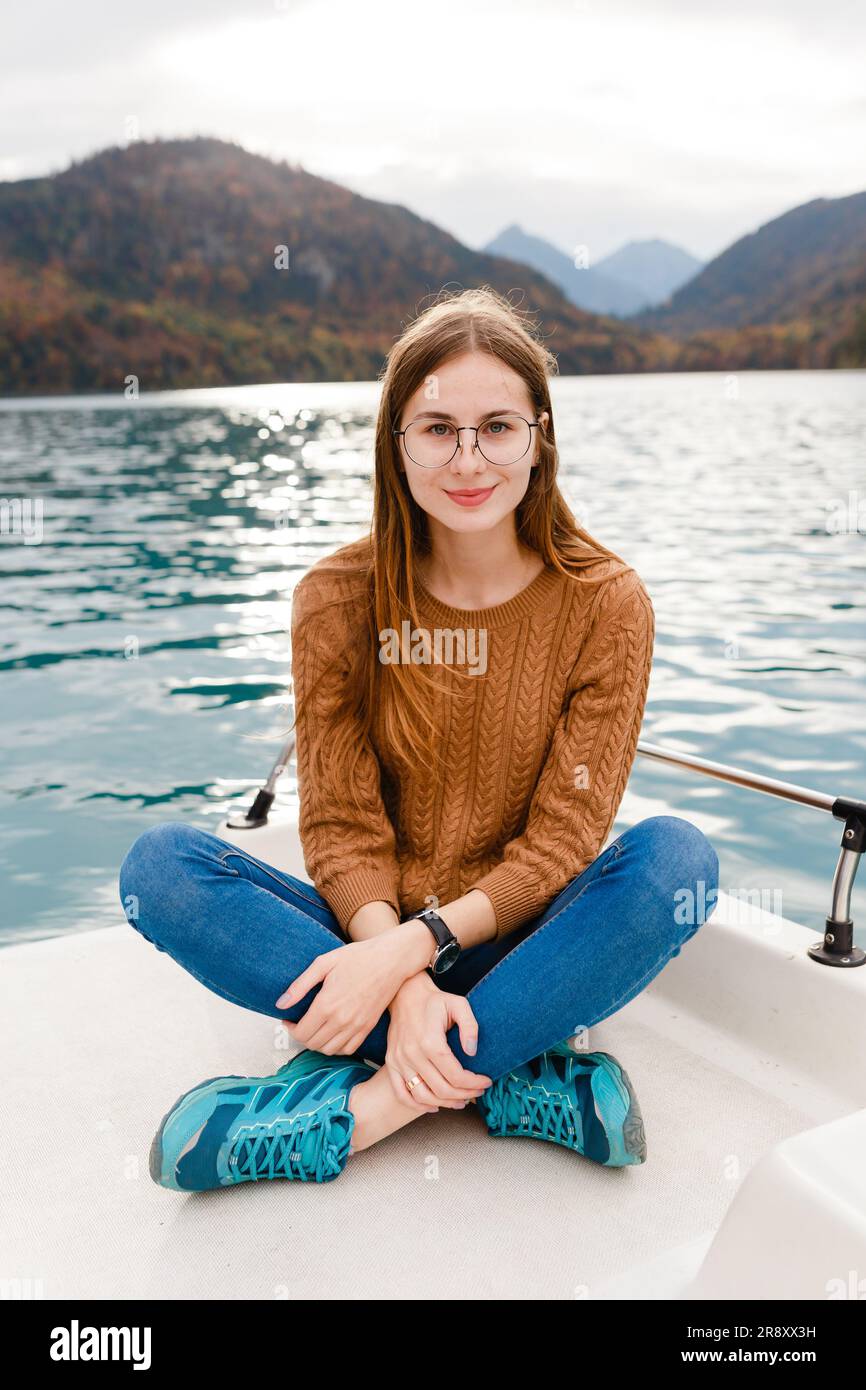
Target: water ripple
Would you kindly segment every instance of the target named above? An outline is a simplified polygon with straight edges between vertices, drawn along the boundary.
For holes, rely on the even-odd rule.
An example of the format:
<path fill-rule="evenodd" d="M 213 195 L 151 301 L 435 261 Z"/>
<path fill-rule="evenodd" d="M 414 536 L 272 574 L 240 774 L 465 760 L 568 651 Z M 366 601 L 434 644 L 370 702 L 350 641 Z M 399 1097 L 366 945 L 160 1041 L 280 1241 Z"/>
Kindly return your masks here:
<path fill-rule="evenodd" d="M 4 497 L 42 500 L 44 535 L 38 545 L 0 534 L 3 769 L 0 778 L 5 942 L 118 921 L 114 881 L 122 854 L 140 829 L 168 816 L 213 826 L 272 762 L 289 719 L 287 654 L 292 585 L 316 558 L 358 535 L 369 517 L 375 383 L 168 393 L 129 404 L 110 397 L 0 403 L 0 458 Z M 658 636 L 643 737 L 838 794 L 866 795 L 866 473 L 866 373 L 818 372 L 562 379 L 553 383 L 563 491 L 588 528 L 637 567 L 654 597 Z M 779 891 L 785 913 L 821 931 L 842 827 L 819 813 L 638 760 L 619 823 L 666 811 L 692 818 L 712 836 L 721 854 L 723 888 Z M 856 920 L 866 925 L 866 889 L 860 884 Z M 279 790 L 282 803 L 295 794 L 290 778 Z"/>

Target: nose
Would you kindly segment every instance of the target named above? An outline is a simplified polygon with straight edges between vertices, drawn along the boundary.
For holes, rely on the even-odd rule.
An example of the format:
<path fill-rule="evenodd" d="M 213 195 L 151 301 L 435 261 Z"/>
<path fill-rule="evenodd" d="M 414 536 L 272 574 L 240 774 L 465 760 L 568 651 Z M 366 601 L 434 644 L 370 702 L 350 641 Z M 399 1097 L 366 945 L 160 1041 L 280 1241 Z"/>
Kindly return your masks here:
<path fill-rule="evenodd" d="M 477 446 L 477 439 L 475 431 L 468 427 L 459 430 L 457 450 L 450 462 L 450 468 L 455 469 L 459 472 L 486 472 L 487 463 Z"/>

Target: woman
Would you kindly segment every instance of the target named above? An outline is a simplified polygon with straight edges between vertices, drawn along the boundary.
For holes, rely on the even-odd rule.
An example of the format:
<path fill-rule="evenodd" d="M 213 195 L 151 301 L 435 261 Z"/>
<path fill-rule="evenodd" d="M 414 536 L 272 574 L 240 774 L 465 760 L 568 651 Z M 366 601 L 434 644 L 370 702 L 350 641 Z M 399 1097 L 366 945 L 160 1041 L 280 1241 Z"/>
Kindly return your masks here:
<path fill-rule="evenodd" d="M 356 1153 L 432 1110 L 476 1105 L 492 1135 L 540 1137 L 611 1167 L 642 1162 L 646 1153 L 640 1110 L 625 1071 L 609 1053 L 572 1050 L 567 1041 L 628 1003 L 698 930 L 674 905 L 700 890 L 714 902 L 719 860 L 703 833 L 682 818 L 656 815 L 628 829 L 603 851 L 634 760 L 651 667 L 655 617 L 636 571 L 578 527 L 557 486 L 557 454 L 548 381 L 556 362 L 511 305 L 487 288 L 442 298 L 409 326 L 388 356 L 376 427 L 374 516 L 370 534 L 315 563 L 293 591 L 292 637 L 301 839 L 312 886 L 205 832 L 174 822 L 140 835 L 121 866 L 121 895 L 133 926 L 210 989 L 243 1007 L 283 1019 L 302 1050 L 273 1076 L 215 1078 L 182 1095 L 161 1123 L 151 1150 L 151 1173 L 165 1187 L 196 1190 L 267 1178 L 332 1181 Z"/>

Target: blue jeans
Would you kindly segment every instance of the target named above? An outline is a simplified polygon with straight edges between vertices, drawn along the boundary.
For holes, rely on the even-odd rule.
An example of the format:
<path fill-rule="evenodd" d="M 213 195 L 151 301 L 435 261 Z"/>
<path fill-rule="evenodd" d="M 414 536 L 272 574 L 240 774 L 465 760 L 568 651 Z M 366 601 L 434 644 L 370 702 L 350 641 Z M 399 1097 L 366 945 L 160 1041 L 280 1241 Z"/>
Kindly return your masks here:
<path fill-rule="evenodd" d="M 696 932 L 718 885 L 718 856 L 706 836 L 690 822 L 675 816 L 652 816 L 627 829 L 557 896 L 540 916 L 507 935 L 464 949 L 457 963 L 435 982 L 444 990 L 467 996 L 478 1024 L 478 1051 L 474 1057 L 463 1052 L 456 1025 L 449 1029 L 446 1041 L 465 1068 L 494 1078 L 614 1013 L 637 995 Z M 120 868 L 120 894 L 130 924 L 210 990 L 241 1007 L 297 1023 L 323 986 L 318 984 L 290 1008 L 276 1009 L 274 1001 L 316 956 L 347 944 L 337 921 L 322 896 L 308 883 L 272 868 L 237 846 L 185 823 L 169 822 L 148 829 L 135 840 Z M 386 1009 L 354 1056 L 384 1063 L 390 1015 Z"/>

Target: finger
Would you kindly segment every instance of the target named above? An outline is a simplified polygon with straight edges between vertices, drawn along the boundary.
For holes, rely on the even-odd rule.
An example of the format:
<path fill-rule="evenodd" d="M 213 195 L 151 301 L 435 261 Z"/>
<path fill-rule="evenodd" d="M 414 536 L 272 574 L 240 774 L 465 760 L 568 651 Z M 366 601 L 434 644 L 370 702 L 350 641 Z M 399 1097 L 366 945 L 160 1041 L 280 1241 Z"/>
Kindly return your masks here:
<path fill-rule="evenodd" d="M 471 1099 L 482 1093 L 489 1083 L 484 1076 L 471 1072 L 462 1067 L 447 1043 L 441 1039 L 434 1044 L 431 1039 L 428 1044 L 426 1055 L 430 1063 L 441 1077 L 444 1085 L 450 1088 L 450 1094 L 460 1099 Z M 434 1089 L 439 1093 L 439 1089 L 437 1085 Z"/>
<path fill-rule="evenodd" d="M 327 955 L 332 953 L 325 953 L 314 960 L 287 988 L 276 1001 L 275 1007 L 286 1008 L 304 998 L 311 988 L 322 980 L 332 965 L 327 960 Z"/>
<path fill-rule="evenodd" d="M 468 1000 L 464 997 L 457 997 L 451 1007 L 452 1017 L 457 1024 L 461 1047 L 466 1054 L 474 1056 L 477 1051 L 478 1035 L 478 1025 Z"/>
<path fill-rule="evenodd" d="M 438 1098 L 422 1079 L 412 1090 L 411 1095 L 414 1102 L 423 1104 L 428 1111 L 437 1111 L 442 1108 L 458 1108 L 448 1101 Z"/>
<path fill-rule="evenodd" d="M 436 1061 L 428 1057 L 416 1068 L 425 1085 L 436 1099 L 435 1103 L 442 1105 L 447 1105 L 455 1108 L 475 1098 L 477 1088 L 471 1090 L 454 1086 L 449 1082 L 439 1069 Z"/>
<path fill-rule="evenodd" d="M 326 1051 L 333 1055 L 344 1055 L 350 1050 L 348 1044 L 357 1031 L 357 1023 L 342 1023 L 329 1014 L 322 1018 L 320 1027 L 312 1033 L 308 1045 L 317 1050 Z M 366 1034 L 364 1033 L 356 1047 Z"/>
<path fill-rule="evenodd" d="M 492 1085 L 493 1078 L 484 1072 L 471 1072 L 462 1066 L 449 1046 L 447 1056 L 438 1062 L 438 1066 L 453 1086 L 467 1087 L 474 1091 L 483 1091 Z M 474 1054 L 478 1039 L 478 1024 L 468 999 L 456 998 L 452 1005 L 452 1014 L 455 1019 L 460 1038 L 460 1047 L 469 1054 Z M 475 1047 L 466 1047 L 474 1041 Z"/>
<path fill-rule="evenodd" d="M 407 1087 L 402 1067 L 386 1061 L 386 1068 L 395 1098 L 401 1105 L 407 1105 L 421 1113 L 432 1113 L 440 1108 L 434 1101 L 427 1101 L 421 1104 L 416 1097 L 416 1092 L 422 1088 L 418 1085 L 411 1090 Z M 410 1077 L 414 1074 L 411 1070 L 407 1070 L 405 1075 Z"/>
<path fill-rule="evenodd" d="M 336 1055 L 347 1056 L 356 1051 L 365 1035 L 358 1036 L 356 1032 L 351 1031 L 347 1032 L 345 1029 L 334 1034 L 331 1043 L 332 1050 Z"/>
<path fill-rule="evenodd" d="M 352 1055 L 359 1051 L 368 1035 L 368 1031 L 362 1029 L 347 1040 L 344 1050 L 347 1055 Z"/>
<path fill-rule="evenodd" d="M 311 1046 L 311 1040 L 315 1035 L 324 1036 L 322 1030 L 328 1021 L 326 1012 L 319 1004 L 320 995 L 317 999 L 313 1002 L 294 1026 L 294 1037 L 305 1046 Z"/>
<path fill-rule="evenodd" d="M 322 1052 L 331 1055 L 336 1053 L 338 1049 L 334 1044 L 338 1034 L 335 1030 L 332 1020 L 324 1019 L 319 1027 L 315 1029 L 307 1040 L 306 1045 L 310 1050 Z"/>

